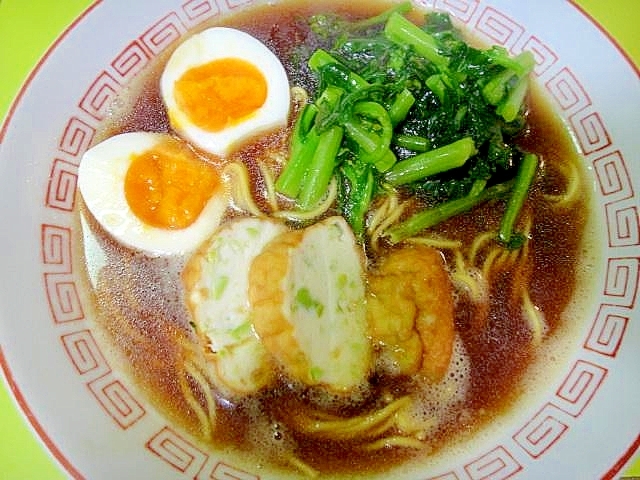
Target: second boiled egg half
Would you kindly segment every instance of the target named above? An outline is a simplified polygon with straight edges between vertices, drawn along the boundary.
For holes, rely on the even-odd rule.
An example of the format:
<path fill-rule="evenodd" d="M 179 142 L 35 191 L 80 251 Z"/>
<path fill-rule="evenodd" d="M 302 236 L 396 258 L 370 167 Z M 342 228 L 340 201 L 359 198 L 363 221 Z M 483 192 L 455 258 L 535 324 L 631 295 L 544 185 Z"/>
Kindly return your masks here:
<path fill-rule="evenodd" d="M 130 132 L 114 136 L 96 145 L 85 152 L 79 167 L 78 186 L 86 206 L 103 228 L 123 244 L 151 255 L 183 254 L 194 250 L 217 228 L 226 209 L 227 201 L 221 177 L 216 167 L 200 158 L 187 143 L 167 134 L 146 132 Z"/>
<path fill-rule="evenodd" d="M 290 92 L 288 80 L 284 67 L 274 53 L 259 40 L 242 31 L 225 27 L 213 27 L 191 36 L 173 52 L 162 74 L 160 84 L 162 97 L 166 107 L 170 123 L 177 133 L 202 150 L 221 156 L 229 155 L 244 142 L 258 135 L 286 125 L 290 103 Z"/>

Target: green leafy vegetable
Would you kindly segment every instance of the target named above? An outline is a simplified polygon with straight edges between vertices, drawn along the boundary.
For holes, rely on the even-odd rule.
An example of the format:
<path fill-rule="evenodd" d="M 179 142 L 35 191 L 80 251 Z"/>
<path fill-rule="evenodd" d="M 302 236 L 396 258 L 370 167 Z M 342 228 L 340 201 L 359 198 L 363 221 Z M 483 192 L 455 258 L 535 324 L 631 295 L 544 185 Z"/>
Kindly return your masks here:
<path fill-rule="evenodd" d="M 310 210 L 321 200 L 333 175 L 338 181 L 337 209 L 348 221 L 357 235 L 362 236 L 366 226 L 366 214 L 378 192 L 394 188 L 419 196 L 426 209 L 389 231 L 389 238 L 395 242 L 488 200 L 507 197 L 509 189 L 514 188 L 500 234 L 502 244 L 514 245 L 511 234 L 537 167 L 536 160 L 532 175 L 530 157 L 516 146 L 515 139 L 526 127 L 525 109 L 529 75 L 536 64 L 529 51 L 512 57 L 502 46 L 479 50 L 465 42 L 446 14 L 429 13 L 420 27 L 402 15 L 412 10 L 410 2 L 404 2 L 374 17 L 352 22 L 333 15 L 316 15 L 308 21 L 320 47 L 309 56 L 308 66 L 316 77 L 317 91 L 312 92 L 312 102 L 301 111 L 292 134 L 290 159 L 276 183 L 276 190 L 294 200 L 301 210 Z"/>

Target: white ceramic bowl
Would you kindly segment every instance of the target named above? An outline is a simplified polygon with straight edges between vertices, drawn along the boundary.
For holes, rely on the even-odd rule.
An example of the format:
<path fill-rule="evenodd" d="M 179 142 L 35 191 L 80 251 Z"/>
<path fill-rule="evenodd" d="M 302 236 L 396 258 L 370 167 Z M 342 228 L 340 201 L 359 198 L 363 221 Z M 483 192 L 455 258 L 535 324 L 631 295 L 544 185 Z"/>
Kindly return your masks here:
<path fill-rule="evenodd" d="M 75 242 L 77 166 L 84 151 L 89 147 L 112 99 L 155 57 L 177 41 L 187 30 L 226 11 L 250 7 L 251 0 L 159 0 L 152 2 L 98 2 L 81 16 L 50 50 L 26 86 L 0 132 L 1 234 L 0 330 L 4 368 L 17 389 L 19 404 L 28 405 L 39 435 L 72 477 L 103 478 L 267 478 L 258 470 L 250 470 L 233 459 L 200 448 L 146 404 L 123 373 L 111 362 L 93 328 L 78 268 L 82 257 Z M 638 284 L 640 280 L 640 227 L 639 223 L 640 137 L 637 132 L 640 97 L 638 73 L 607 38 L 569 1 L 536 3 L 505 0 L 421 0 L 420 5 L 449 12 L 483 40 L 506 47 L 513 53 L 531 49 L 538 63 L 535 74 L 582 150 L 596 204 L 596 219 L 601 238 L 587 306 L 576 321 L 575 339 L 567 350 L 563 367 L 548 373 L 547 381 L 487 435 L 412 478 L 466 479 L 543 478 L 612 478 L 639 446 L 640 400 L 640 311 L 638 307 Z"/>

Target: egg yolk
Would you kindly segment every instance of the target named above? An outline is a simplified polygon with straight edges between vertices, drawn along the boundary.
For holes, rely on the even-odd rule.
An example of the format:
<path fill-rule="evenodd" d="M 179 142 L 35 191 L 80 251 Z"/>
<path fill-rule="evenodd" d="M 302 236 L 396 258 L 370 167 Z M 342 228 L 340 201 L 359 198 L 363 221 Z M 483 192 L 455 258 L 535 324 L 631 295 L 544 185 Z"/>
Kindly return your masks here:
<path fill-rule="evenodd" d="M 267 95 L 267 82 L 259 69 L 247 61 L 237 58 L 223 58 L 189 69 L 175 82 L 174 91 L 176 102 L 181 111 L 185 112 L 194 124 L 207 131 L 217 132 L 238 123 L 259 109 L 265 102 Z"/>
<path fill-rule="evenodd" d="M 192 224 L 198 217 L 209 200 L 221 184 L 220 177 L 215 167 L 197 158 L 187 146 L 174 139 L 160 144 L 140 154 L 134 154 L 125 178 L 125 197 L 133 213 L 147 225 L 165 229 L 183 229 Z"/>

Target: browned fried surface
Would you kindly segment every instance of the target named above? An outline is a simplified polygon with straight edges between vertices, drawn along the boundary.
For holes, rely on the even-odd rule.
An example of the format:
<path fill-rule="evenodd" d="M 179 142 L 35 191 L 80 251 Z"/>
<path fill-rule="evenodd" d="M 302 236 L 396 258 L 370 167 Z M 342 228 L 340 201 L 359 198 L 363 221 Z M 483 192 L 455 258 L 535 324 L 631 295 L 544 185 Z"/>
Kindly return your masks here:
<path fill-rule="evenodd" d="M 393 373 L 410 375 L 419 372 L 434 382 L 440 380 L 447 370 L 450 362 L 455 334 L 454 328 L 453 289 L 441 255 L 437 250 L 425 246 L 415 245 L 392 251 L 369 277 L 368 320 L 372 338 L 382 346 L 382 355 Z"/>

